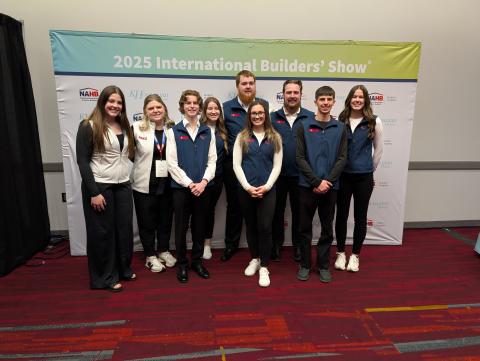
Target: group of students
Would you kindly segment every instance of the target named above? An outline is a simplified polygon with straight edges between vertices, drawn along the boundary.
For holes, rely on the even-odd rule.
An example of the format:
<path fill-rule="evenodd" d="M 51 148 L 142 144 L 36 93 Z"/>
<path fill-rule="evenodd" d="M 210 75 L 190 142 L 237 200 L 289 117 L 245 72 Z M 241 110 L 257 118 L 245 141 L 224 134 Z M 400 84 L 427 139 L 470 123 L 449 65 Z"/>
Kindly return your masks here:
<path fill-rule="evenodd" d="M 182 283 L 188 282 L 188 270 L 192 269 L 199 277 L 207 279 L 210 275 L 202 260 L 212 258 L 211 241 L 215 220 L 215 207 L 225 184 L 227 200 L 225 235 L 225 248 L 221 260 L 226 262 L 237 252 L 243 219 L 246 225 L 246 235 L 251 260 L 243 272 L 247 276 L 259 275 L 258 284 L 264 288 L 270 285 L 268 266 L 270 261 L 280 260 L 284 239 L 284 213 L 288 194 L 292 213 L 292 240 L 295 260 L 301 263 L 296 277 L 304 282 L 309 279 L 311 267 L 312 220 L 317 209 L 321 224 L 321 233 L 317 246 L 317 266 L 321 282 L 330 282 L 329 261 L 330 248 L 333 241 L 333 221 L 336 207 L 337 211 L 335 230 L 338 249 L 335 268 L 355 272 L 359 271 L 359 255 L 366 233 L 368 204 L 374 185 L 373 173 L 379 163 L 383 148 L 383 129 L 380 119 L 373 114 L 367 89 L 361 84 L 352 88 L 345 102 L 345 108 L 336 120 L 330 114 L 335 101 L 335 91 L 329 86 L 320 87 L 315 94 L 316 114 L 301 106 L 302 84 L 301 80 L 286 80 L 283 85 L 284 104 L 282 108 L 269 114 L 268 102 L 256 97 L 256 80 L 253 73 L 244 69 L 235 76 L 238 96 L 222 104 L 214 96 L 204 99 L 196 90 L 184 90 L 178 104 L 183 119 L 176 124 L 169 117 L 167 107 L 159 95 L 153 94 L 144 98 L 143 119 L 130 126 L 126 114 L 125 97 L 117 86 L 108 86 L 101 92 L 94 110 L 79 126 L 76 144 L 77 160 L 82 180 L 82 194 L 87 236 L 87 253 L 91 288 L 120 292 L 123 288 L 121 281 L 133 281 L 137 277 L 131 267 L 133 248 L 133 205 L 136 211 L 140 238 L 146 259 L 145 266 L 153 272 L 162 272 L 167 267 L 177 267 L 177 280 Z M 355 221 L 353 250 L 348 262 L 345 253 L 347 222 L 352 195 L 354 199 L 354 217 Z M 174 214 L 175 218 L 174 234 L 176 259 L 168 250 Z M 189 266 L 186 237 L 188 227 L 192 236 L 191 262 Z"/>

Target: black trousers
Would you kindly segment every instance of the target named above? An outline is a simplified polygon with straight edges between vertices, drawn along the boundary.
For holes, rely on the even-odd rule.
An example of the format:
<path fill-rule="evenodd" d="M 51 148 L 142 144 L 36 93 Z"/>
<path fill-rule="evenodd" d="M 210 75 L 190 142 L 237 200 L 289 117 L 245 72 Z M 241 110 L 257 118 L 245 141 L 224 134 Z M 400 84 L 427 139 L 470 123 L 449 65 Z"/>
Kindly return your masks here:
<path fill-rule="evenodd" d="M 98 289 L 109 287 L 119 282 L 120 278 L 130 278 L 133 274 L 131 266 L 133 251 L 133 228 L 132 224 L 133 210 L 132 190 L 129 183 L 117 184 L 108 184 L 96 183 L 106 201 L 106 207 L 104 211 L 98 212 L 93 209 L 90 203 L 91 199 L 82 183 L 82 195 L 87 237 L 87 254 L 91 288 Z"/>
<path fill-rule="evenodd" d="M 337 211 L 335 229 L 337 244 L 337 248 L 339 252 L 344 252 L 347 232 L 347 223 L 352 195 L 354 200 L 354 221 L 353 244 L 352 253 L 359 255 L 364 242 L 367 230 L 367 217 L 369 201 L 374 187 L 373 173 L 363 173 L 359 174 L 347 173 L 342 173 L 340 180 L 340 188 L 338 193 L 337 206 Z"/>
<path fill-rule="evenodd" d="M 242 211 L 245 216 L 246 230 L 246 236 L 249 249 L 252 258 L 260 258 L 260 263 L 262 267 L 268 267 L 272 245 L 272 223 L 276 197 L 275 188 L 264 194 L 263 198 L 253 198 L 242 188 L 238 188 L 238 196 Z"/>
<path fill-rule="evenodd" d="M 299 197 L 300 205 L 299 209 L 300 227 L 300 238 L 301 262 L 301 266 L 311 270 L 311 252 L 312 230 L 312 222 L 316 211 L 318 211 L 321 227 L 321 233 L 317 245 L 317 265 L 318 269 L 329 269 L 329 263 L 330 248 L 333 241 L 333 222 L 337 192 L 336 190 L 330 189 L 327 193 L 319 195 L 315 193 L 309 188 L 299 186 Z"/>
<path fill-rule="evenodd" d="M 278 247 L 282 247 L 284 243 L 285 237 L 284 217 L 286 205 L 287 193 L 289 196 L 292 220 L 291 229 L 291 239 L 294 247 L 298 247 L 300 238 L 299 233 L 299 216 L 298 212 L 299 204 L 299 194 L 298 177 L 294 177 L 280 176 L 275 183 L 276 193 L 276 203 L 272 226 L 273 244 Z"/>
<path fill-rule="evenodd" d="M 201 258 L 203 254 L 203 250 L 205 235 L 205 210 L 208 205 L 208 196 L 205 190 L 200 197 L 194 196 L 188 188 L 174 188 L 172 191 L 175 220 L 175 238 L 177 265 L 183 267 L 188 266 L 187 254 L 186 235 L 189 224 L 191 228 L 192 242 L 192 249 L 191 260 L 192 264 L 201 263 Z"/>
<path fill-rule="evenodd" d="M 144 193 L 133 191 L 134 201 L 140 238 L 143 247 L 144 253 L 146 257 L 153 256 L 157 253 L 165 252 L 169 250 L 169 244 L 173 219 L 173 211 L 171 190 L 168 188 L 160 195 Z M 157 239 L 157 245 L 155 248 L 155 239 Z"/>
<path fill-rule="evenodd" d="M 216 205 L 220 197 L 223 187 L 223 176 L 220 175 L 215 177 L 213 181 L 213 185 L 206 188 L 205 192 L 207 192 L 208 204 L 206 211 L 205 232 L 205 239 L 211 239 L 213 235 L 213 231 L 215 223 L 215 211 Z"/>
<path fill-rule="evenodd" d="M 241 208 L 239 203 L 238 194 L 238 190 L 241 188 L 233 170 L 232 159 L 227 158 L 224 164 L 224 180 L 227 202 L 225 233 L 225 244 L 226 248 L 237 249 L 239 244 L 242 230 L 242 225 L 243 221 Z"/>

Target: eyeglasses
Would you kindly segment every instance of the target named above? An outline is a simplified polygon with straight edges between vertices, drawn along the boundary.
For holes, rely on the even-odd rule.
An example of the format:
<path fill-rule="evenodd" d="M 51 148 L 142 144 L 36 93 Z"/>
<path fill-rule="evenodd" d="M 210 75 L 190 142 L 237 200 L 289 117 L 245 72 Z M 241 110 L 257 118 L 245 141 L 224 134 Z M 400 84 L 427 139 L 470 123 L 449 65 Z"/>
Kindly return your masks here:
<path fill-rule="evenodd" d="M 265 112 L 261 111 L 259 112 L 253 112 L 251 113 L 251 117 L 261 117 L 265 116 Z"/>

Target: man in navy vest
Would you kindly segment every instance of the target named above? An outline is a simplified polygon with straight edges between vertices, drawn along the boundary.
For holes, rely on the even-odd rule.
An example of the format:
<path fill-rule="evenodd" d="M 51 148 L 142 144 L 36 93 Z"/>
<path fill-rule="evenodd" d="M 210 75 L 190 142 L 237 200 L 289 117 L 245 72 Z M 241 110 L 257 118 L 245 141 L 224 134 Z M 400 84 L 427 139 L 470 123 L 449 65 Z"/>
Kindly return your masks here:
<path fill-rule="evenodd" d="M 228 135 L 228 152 L 224 166 L 224 178 L 227 200 L 227 205 L 225 235 L 225 249 L 221 259 L 223 261 L 228 261 L 233 255 L 237 251 L 241 234 L 243 220 L 237 195 L 238 182 L 233 170 L 232 159 L 233 147 L 238 133 L 244 128 L 248 106 L 256 99 L 256 79 L 254 74 L 247 70 L 242 70 L 236 76 L 237 97 L 223 103 L 225 123 Z M 266 110 L 268 112 L 268 102 L 264 101 Z"/>
<path fill-rule="evenodd" d="M 311 263 L 312 220 L 318 209 L 321 226 L 321 232 L 317 246 L 317 267 L 320 274 L 320 282 L 331 282 L 331 275 L 329 269 L 329 262 L 330 248 L 333 241 L 333 222 L 337 193 L 339 184 L 338 180 L 347 160 L 347 150 L 348 144 L 346 128 L 344 124 L 333 118 L 330 113 L 335 102 L 335 92 L 330 86 L 322 86 L 315 92 L 315 102 L 318 108 L 316 115 L 305 120 L 298 129 L 297 137 L 296 160 L 300 171 L 299 178 L 299 196 L 300 204 L 299 211 L 301 259 L 301 264 L 296 277 L 300 280 L 305 281 L 309 279 Z"/>
<path fill-rule="evenodd" d="M 294 257 L 295 261 L 300 261 L 301 256 L 299 244 L 300 240 L 299 231 L 298 209 L 299 205 L 299 194 L 298 190 L 299 172 L 296 162 L 296 141 L 298 129 L 302 122 L 309 117 L 312 118 L 314 114 L 301 106 L 301 102 L 303 86 L 301 80 L 286 80 L 283 85 L 283 107 L 280 109 L 271 113 L 271 121 L 276 131 L 280 134 L 282 139 L 283 157 L 282 168 L 281 173 L 276 183 L 276 204 L 272 227 L 272 232 L 273 244 L 271 256 L 271 261 L 279 261 L 285 237 L 284 226 L 284 216 L 286 205 L 287 193 L 289 198 L 291 213 L 291 239 L 294 250 Z"/>

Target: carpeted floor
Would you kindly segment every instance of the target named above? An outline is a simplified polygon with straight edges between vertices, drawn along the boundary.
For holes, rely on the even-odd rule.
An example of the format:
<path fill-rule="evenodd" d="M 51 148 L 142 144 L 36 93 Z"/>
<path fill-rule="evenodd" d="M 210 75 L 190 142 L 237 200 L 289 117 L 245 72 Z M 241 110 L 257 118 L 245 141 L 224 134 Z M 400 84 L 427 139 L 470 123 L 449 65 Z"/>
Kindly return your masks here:
<path fill-rule="evenodd" d="M 359 274 L 333 271 L 333 282 L 324 285 L 314 273 L 308 282 L 296 281 L 297 266 L 293 261 L 290 247 L 285 250 L 281 262 L 270 264 L 271 286 L 265 289 L 258 286 L 258 277 L 243 277 L 243 270 L 249 260 L 248 250 L 242 250 L 227 263 L 219 261 L 221 250 L 214 250 L 214 259 L 204 262 L 213 276 L 205 281 L 190 271 L 190 283 L 183 285 L 178 283 L 173 269 L 161 274 L 154 274 L 144 269 L 142 253 L 136 253 L 133 259 L 138 281 L 124 283 L 125 290 L 119 294 L 88 290 L 86 257 L 65 257 L 48 260 L 39 267 L 22 266 L 0 280 L 0 359 L 23 360 L 218 360 L 239 361 L 262 360 L 377 360 L 480 361 L 480 258 L 472 249 L 479 232 L 478 228 L 454 229 L 405 230 L 403 246 L 367 246 L 363 249 Z"/>

